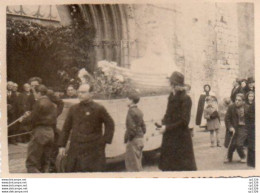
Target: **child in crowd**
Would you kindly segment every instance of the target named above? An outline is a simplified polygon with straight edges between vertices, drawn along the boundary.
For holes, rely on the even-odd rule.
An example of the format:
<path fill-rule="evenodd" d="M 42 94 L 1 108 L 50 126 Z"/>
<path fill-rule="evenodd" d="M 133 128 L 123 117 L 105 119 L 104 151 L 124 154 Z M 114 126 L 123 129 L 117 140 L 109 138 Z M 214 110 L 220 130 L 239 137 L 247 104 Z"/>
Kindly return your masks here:
<path fill-rule="evenodd" d="M 252 105 L 254 103 L 255 97 L 255 93 L 253 91 L 249 91 L 246 96 L 246 102 L 248 105 Z"/>
<path fill-rule="evenodd" d="M 141 110 L 137 107 L 137 103 L 139 102 L 140 98 L 139 94 L 137 91 L 133 91 L 128 94 L 128 97 L 129 101 L 128 106 L 129 108 L 126 119 L 126 131 L 124 141 L 124 142 L 128 144 L 126 146 L 125 163 L 127 171 L 141 171 L 142 169 L 142 151 L 144 146 L 143 137 L 146 131 L 146 127 L 143 118 L 143 114 Z"/>
<path fill-rule="evenodd" d="M 216 135 L 216 139 L 218 148 L 219 147 L 221 147 L 219 138 L 220 120 L 218 112 L 217 104 L 217 100 L 216 97 L 212 96 L 208 96 L 206 99 L 206 107 L 204 111 L 204 117 L 207 121 L 207 125 L 208 131 L 210 131 L 211 148 L 212 147 L 214 147 L 214 132 Z"/>

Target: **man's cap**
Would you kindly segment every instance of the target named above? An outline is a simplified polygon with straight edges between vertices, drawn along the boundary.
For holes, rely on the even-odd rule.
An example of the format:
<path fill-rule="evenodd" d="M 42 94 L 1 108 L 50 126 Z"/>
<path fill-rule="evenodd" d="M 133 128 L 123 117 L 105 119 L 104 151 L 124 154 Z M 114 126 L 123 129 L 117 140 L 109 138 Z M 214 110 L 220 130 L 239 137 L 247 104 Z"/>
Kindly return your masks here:
<path fill-rule="evenodd" d="M 254 83 L 255 81 L 254 77 L 250 77 L 247 79 L 248 85 L 250 83 Z"/>

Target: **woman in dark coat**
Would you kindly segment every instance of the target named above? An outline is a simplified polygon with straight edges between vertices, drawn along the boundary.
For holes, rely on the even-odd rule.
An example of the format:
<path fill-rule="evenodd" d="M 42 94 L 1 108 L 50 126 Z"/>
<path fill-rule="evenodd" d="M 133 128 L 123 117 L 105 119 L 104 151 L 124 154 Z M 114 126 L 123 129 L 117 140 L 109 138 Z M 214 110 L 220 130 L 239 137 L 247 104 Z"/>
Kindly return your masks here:
<path fill-rule="evenodd" d="M 198 125 L 202 127 L 206 127 L 206 118 L 205 120 L 203 114 L 204 110 L 205 102 L 206 97 L 210 96 L 210 92 L 211 88 L 210 85 L 206 84 L 205 86 L 204 84 L 204 93 L 200 95 L 200 96 L 197 109 L 196 120 L 196 125 Z"/>
<path fill-rule="evenodd" d="M 173 91 L 169 96 L 168 101 L 167 110 L 162 122 L 163 126 L 160 130 L 161 133 L 163 133 L 163 137 L 161 149 L 161 155 L 159 164 L 159 168 L 163 171 L 188 171 L 197 170 L 196 166 L 191 136 L 188 127 L 190 119 L 190 115 L 192 103 L 190 97 L 186 94 L 184 86 L 184 76 L 178 72 L 174 72 L 170 78 L 171 86 Z"/>

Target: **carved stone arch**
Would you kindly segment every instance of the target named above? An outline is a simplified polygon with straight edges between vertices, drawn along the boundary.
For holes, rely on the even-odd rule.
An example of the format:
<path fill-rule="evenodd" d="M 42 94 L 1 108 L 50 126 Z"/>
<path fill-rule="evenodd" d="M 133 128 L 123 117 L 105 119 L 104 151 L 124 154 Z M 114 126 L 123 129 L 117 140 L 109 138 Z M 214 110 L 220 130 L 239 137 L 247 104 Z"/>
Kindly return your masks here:
<path fill-rule="evenodd" d="M 113 40 L 112 45 L 113 43 L 112 56 L 111 60 L 114 61 L 116 61 L 118 64 L 120 61 L 120 47 L 119 43 L 121 39 L 121 28 L 120 24 L 118 20 L 119 19 L 115 9 L 115 5 L 106 5 L 108 6 L 107 11 L 111 20 L 110 25 L 111 23 L 111 39 Z"/>
<path fill-rule="evenodd" d="M 102 28 L 101 23 L 100 23 L 98 14 L 96 9 L 96 5 L 87 5 L 85 6 L 89 7 L 91 18 L 92 16 L 92 21 L 94 25 L 96 33 L 95 41 L 94 46 L 95 44 L 95 62 L 99 60 L 103 57 L 103 50 L 101 46 L 100 41 L 102 37 Z"/>
<path fill-rule="evenodd" d="M 129 66 L 129 46 L 128 23 L 127 5 L 121 4 L 101 4 L 103 5 L 95 4 L 87 4 L 83 5 L 80 5 L 82 12 L 82 17 L 85 17 L 85 20 L 91 22 L 94 27 L 96 32 L 95 43 L 95 62 L 102 60 L 116 61 L 119 66 Z"/>

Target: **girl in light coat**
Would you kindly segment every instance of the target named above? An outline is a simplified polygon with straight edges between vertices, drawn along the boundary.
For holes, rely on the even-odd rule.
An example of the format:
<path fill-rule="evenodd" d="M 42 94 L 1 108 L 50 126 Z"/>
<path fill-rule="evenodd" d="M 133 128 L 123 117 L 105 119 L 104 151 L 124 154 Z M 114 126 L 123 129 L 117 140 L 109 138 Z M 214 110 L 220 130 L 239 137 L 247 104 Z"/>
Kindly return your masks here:
<path fill-rule="evenodd" d="M 219 138 L 220 120 L 218 112 L 217 104 L 217 100 L 216 97 L 212 96 L 208 96 L 206 99 L 206 107 L 204 111 L 204 117 L 207 121 L 207 128 L 210 133 L 211 147 L 214 147 L 215 142 L 214 137 L 214 132 L 216 135 L 216 139 L 218 148 L 219 147 L 221 147 Z"/>

